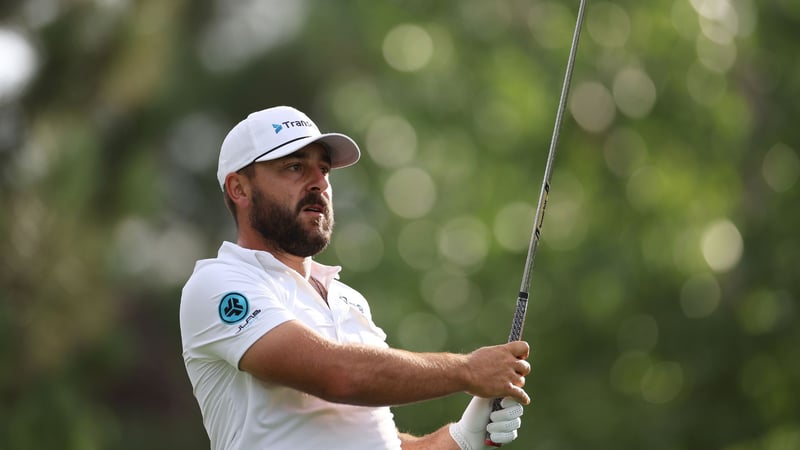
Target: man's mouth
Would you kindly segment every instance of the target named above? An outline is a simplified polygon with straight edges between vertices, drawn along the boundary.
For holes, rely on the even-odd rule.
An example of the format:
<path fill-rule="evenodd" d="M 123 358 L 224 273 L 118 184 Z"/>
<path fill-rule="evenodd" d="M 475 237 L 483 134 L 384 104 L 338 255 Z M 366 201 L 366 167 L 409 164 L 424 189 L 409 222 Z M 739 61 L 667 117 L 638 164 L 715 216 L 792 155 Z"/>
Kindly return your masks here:
<path fill-rule="evenodd" d="M 320 195 L 316 194 L 310 194 L 301 200 L 299 206 L 299 213 L 309 213 L 318 216 L 326 217 L 330 215 L 329 203 L 327 199 Z"/>
<path fill-rule="evenodd" d="M 310 204 L 312 205 L 307 205 L 302 208 L 303 213 L 304 212 L 308 212 L 320 214 L 325 214 L 326 210 L 325 206 L 318 204 Z"/>

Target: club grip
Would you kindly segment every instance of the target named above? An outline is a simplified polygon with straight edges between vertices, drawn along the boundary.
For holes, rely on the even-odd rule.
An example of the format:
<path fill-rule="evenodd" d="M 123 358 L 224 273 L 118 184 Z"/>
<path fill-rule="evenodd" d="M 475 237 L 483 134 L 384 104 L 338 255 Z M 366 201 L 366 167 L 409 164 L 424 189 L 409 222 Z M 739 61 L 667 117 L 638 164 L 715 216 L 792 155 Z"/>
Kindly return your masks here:
<path fill-rule="evenodd" d="M 517 341 L 521 339 L 523 329 L 527 310 L 528 296 L 528 292 L 520 291 L 516 302 L 516 306 L 508 341 L 509 342 Z M 492 412 L 502 409 L 501 403 L 503 398 L 495 398 L 492 403 Z M 490 433 L 487 431 L 485 439 L 485 445 L 495 447 L 499 447 L 503 444 L 494 443 L 490 438 Z"/>
<path fill-rule="evenodd" d="M 529 296 L 527 292 L 520 291 L 516 303 L 515 311 L 509 336 L 508 342 L 513 342 L 521 339 L 526 315 L 528 299 Z"/>
<path fill-rule="evenodd" d="M 500 447 L 503 445 L 492 441 L 490 437 L 490 434 L 487 430 L 485 437 L 485 445 L 495 447 Z M 492 403 L 492 412 L 502 409 L 501 403 L 502 399 L 500 398 L 495 398 Z"/>

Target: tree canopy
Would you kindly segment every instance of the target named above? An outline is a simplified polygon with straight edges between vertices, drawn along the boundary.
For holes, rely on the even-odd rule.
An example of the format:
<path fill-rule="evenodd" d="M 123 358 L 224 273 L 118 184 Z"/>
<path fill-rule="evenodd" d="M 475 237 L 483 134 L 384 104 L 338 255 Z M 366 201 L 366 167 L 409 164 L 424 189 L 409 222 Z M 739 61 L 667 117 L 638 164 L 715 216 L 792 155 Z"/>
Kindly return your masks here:
<path fill-rule="evenodd" d="M 578 0 L 349 1 L 83 1 L 16 0 L 0 5 L 0 287 L 0 449 L 195 449 L 209 445 L 183 364 L 177 316 L 180 292 L 197 259 L 212 257 L 223 240 L 235 240 L 235 229 L 214 178 L 219 147 L 228 129 L 251 112 L 282 103 L 303 110 L 325 131 L 346 132 L 362 146 L 358 165 L 333 172 L 337 225 L 331 245 L 318 260 L 343 267 L 342 280 L 364 293 L 391 345 L 411 350 L 464 352 L 506 340 L 522 273 L 578 5 Z M 787 450 L 800 448 L 800 374 L 798 310 L 800 253 L 800 128 L 791 122 L 800 116 L 799 2 L 792 0 L 588 0 L 532 285 L 524 337 L 533 347 L 526 389 L 532 396 L 515 449 Z M 459 417 L 469 397 L 459 395 L 393 409 L 401 430 L 423 434 Z"/>

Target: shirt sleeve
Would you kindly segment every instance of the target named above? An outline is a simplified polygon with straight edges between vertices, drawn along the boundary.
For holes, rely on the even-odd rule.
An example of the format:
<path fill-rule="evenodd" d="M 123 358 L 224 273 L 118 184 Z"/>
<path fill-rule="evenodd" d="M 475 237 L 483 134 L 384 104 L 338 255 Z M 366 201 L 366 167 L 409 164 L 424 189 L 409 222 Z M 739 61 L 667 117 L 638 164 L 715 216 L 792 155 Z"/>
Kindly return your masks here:
<path fill-rule="evenodd" d="M 294 315 L 286 306 L 285 292 L 277 285 L 262 279 L 256 279 L 245 271 L 233 269 L 217 270 L 196 270 L 183 289 L 180 310 L 180 322 L 184 354 L 184 358 L 221 359 L 238 368 L 239 361 L 244 354 L 256 341 L 273 328 L 287 321 L 296 319 Z"/>

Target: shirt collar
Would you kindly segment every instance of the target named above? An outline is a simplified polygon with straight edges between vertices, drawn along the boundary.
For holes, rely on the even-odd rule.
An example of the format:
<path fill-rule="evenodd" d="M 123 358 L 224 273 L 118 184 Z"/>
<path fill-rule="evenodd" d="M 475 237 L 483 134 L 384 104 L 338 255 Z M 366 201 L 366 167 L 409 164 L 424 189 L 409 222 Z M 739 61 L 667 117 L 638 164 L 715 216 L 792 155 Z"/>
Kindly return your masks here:
<path fill-rule="evenodd" d="M 244 248 L 232 242 L 224 241 L 220 247 L 218 256 L 221 258 L 228 256 L 255 266 L 267 269 L 284 269 L 293 270 L 278 260 L 270 252 Z M 341 270 L 341 266 L 329 266 L 310 260 L 309 274 L 327 286 L 332 279 L 339 279 L 339 274 Z"/>

